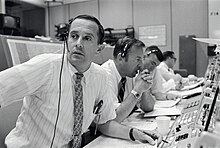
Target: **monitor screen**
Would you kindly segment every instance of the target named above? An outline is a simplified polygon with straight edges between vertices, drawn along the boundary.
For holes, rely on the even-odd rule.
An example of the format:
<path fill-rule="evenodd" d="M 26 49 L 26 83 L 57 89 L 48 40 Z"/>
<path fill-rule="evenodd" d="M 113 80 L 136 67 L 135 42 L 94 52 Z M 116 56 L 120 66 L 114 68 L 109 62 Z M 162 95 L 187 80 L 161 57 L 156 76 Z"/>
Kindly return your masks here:
<path fill-rule="evenodd" d="M 20 21 L 19 17 L 9 16 L 11 15 L 5 15 L 4 18 L 4 27 L 11 28 L 19 28 L 20 26 Z"/>
<path fill-rule="evenodd" d="M 17 27 L 16 26 L 16 21 L 14 17 L 9 16 L 5 16 L 4 19 L 4 27 L 13 28 Z"/>
<path fill-rule="evenodd" d="M 13 16 L 6 14 L 0 14 L 0 29 L 7 28 L 15 29 L 20 28 L 20 18 L 15 16 Z"/>

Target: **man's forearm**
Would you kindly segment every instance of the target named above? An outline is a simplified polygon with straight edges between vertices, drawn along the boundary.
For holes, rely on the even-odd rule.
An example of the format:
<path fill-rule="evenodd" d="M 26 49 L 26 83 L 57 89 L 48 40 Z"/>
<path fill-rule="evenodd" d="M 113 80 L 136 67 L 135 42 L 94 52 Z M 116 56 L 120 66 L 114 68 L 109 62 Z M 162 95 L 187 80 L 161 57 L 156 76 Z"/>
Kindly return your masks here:
<path fill-rule="evenodd" d="M 122 102 L 116 110 L 116 113 L 117 115 L 115 119 L 117 122 L 121 122 L 122 121 L 126 118 L 128 117 L 128 116 L 131 112 L 137 103 L 138 101 L 136 97 L 131 93 L 130 93 L 128 97 Z"/>
<path fill-rule="evenodd" d="M 155 96 L 153 96 L 149 93 L 148 92 L 144 92 L 142 95 L 140 103 L 140 107 L 144 112 L 148 112 L 153 111 L 156 99 L 153 97 Z"/>
<path fill-rule="evenodd" d="M 103 124 L 98 126 L 99 131 L 103 133 L 103 134 L 107 136 L 112 137 L 129 140 L 133 141 L 136 140 L 143 142 L 149 141 L 148 142 L 152 145 L 156 144 L 155 143 L 154 139 L 152 138 L 154 134 L 160 143 L 161 139 L 161 136 L 159 134 L 152 131 L 151 132 L 147 131 L 144 132 L 140 130 L 126 126 L 125 126 L 121 124 L 116 121 L 112 120 L 109 121 Z"/>
<path fill-rule="evenodd" d="M 108 136 L 113 137 L 125 139 L 130 139 L 129 136 L 129 127 L 119 124 L 117 121 L 112 120 L 110 121 L 109 121 L 106 123 L 98 126 L 99 131 L 103 134 Z"/>

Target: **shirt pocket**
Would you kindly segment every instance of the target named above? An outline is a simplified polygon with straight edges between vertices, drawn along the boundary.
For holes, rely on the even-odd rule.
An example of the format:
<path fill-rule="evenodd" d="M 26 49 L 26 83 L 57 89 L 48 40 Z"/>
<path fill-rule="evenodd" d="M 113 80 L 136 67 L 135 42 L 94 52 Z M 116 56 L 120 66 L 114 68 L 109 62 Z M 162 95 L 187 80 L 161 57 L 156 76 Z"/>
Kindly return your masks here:
<path fill-rule="evenodd" d="M 83 132 L 85 132 L 88 128 L 92 122 L 96 117 L 98 115 L 91 113 L 93 114 L 91 114 L 87 117 L 84 118 L 83 125 L 82 130 L 83 128 Z"/>

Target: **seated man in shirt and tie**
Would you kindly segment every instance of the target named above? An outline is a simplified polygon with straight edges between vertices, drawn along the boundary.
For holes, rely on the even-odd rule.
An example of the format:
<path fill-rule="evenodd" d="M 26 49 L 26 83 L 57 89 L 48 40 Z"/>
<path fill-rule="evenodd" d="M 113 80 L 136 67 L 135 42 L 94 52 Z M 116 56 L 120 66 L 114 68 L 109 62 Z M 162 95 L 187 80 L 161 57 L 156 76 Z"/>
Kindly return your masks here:
<path fill-rule="evenodd" d="M 179 90 L 180 89 L 190 81 L 191 81 L 198 80 L 196 79 L 198 78 L 193 75 L 189 75 L 189 77 L 187 78 L 182 77 L 180 74 L 175 74 L 173 70 L 174 64 L 175 66 L 176 60 L 175 53 L 172 51 L 165 51 L 164 53 L 163 51 L 164 60 L 162 61 L 158 67 L 162 75 L 164 83 L 169 81 L 170 86 L 169 84 L 170 89 L 175 89 Z"/>
<path fill-rule="evenodd" d="M 66 147 L 81 148 L 81 136 L 87 129 L 93 120 L 98 124 L 99 131 L 106 135 L 119 138 L 132 140 L 147 141 L 152 145 L 156 143 L 150 136 L 155 135 L 161 142 L 161 137 L 155 131 L 142 131 L 122 125 L 114 120 L 116 116 L 112 100 L 112 92 L 109 88 L 108 77 L 106 71 L 98 65 L 91 62 L 97 52 L 103 49 L 103 44 L 104 30 L 100 22 L 95 17 L 87 15 L 80 15 L 71 20 L 67 40 L 67 54 L 44 54 L 37 56 L 26 62 L 0 72 L 0 107 L 3 107 L 23 97 L 23 106 L 15 127 L 8 135 L 5 140 L 5 143 L 8 148 L 35 147 L 43 148 L 56 147 Z M 147 74 L 142 73 L 140 79 L 146 80 Z"/>
<path fill-rule="evenodd" d="M 164 91 L 166 86 L 162 85 L 163 80 L 160 72 L 156 67 L 161 63 L 159 62 L 163 61 L 163 56 L 161 51 L 158 46 L 153 45 L 148 47 L 147 47 L 144 52 L 143 64 L 142 69 L 148 69 L 152 74 L 152 83 L 151 87 L 147 91 L 142 94 L 141 102 L 140 103 L 140 107 L 144 112 L 148 112 L 153 110 L 154 109 L 154 105 L 156 100 L 163 100 L 176 99 L 177 97 L 176 95 L 168 94 Z M 131 90 L 132 88 L 131 82 L 133 85 L 134 81 L 130 80 L 129 79 L 127 84 L 128 86 L 128 90 Z"/>
<path fill-rule="evenodd" d="M 117 41 L 113 51 L 113 59 L 114 60 L 110 59 L 101 65 L 104 69 L 105 68 L 109 75 L 110 81 L 110 85 L 111 89 L 114 93 L 114 98 L 113 96 L 116 111 L 117 115 L 116 120 L 120 122 L 124 120 L 131 112 L 140 99 L 142 93 L 146 91 L 151 85 L 152 76 L 150 75 L 148 70 L 143 71 L 141 72 L 146 72 L 147 77 L 147 81 L 143 80 L 142 77 L 142 73 L 138 74 L 138 73 L 141 69 L 142 65 L 143 53 L 143 49 L 145 46 L 143 42 L 137 39 L 128 37 L 123 37 L 125 38 L 121 38 Z M 135 80 L 135 84 L 133 85 L 131 90 L 127 93 L 126 97 L 124 96 L 126 88 L 126 79 L 136 77 L 134 76 L 138 75 Z"/>

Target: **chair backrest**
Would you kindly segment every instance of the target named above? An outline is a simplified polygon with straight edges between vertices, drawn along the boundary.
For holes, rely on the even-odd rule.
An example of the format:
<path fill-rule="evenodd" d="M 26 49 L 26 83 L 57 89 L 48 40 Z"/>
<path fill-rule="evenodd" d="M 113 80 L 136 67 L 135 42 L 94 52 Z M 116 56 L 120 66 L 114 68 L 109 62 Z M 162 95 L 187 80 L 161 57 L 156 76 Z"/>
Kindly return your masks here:
<path fill-rule="evenodd" d="M 18 115 L 20 114 L 20 110 L 22 105 L 22 100 L 21 100 L 17 102 L 15 102 L 13 103 L 8 106 L 5 107 L 0 109 L 0 148 L 6 148 L 6 146 L 4 144 L 5 138 L 11 130 L 15 127 Z"/>
<path fill-rule="evenodd" d="M 188 72 L 187 69 L 177 69 L 179 70 L 174 70 L 174 73 L 178 73 L 179 74 L 183 77 L 187 77 L 188 76 Z"/>

